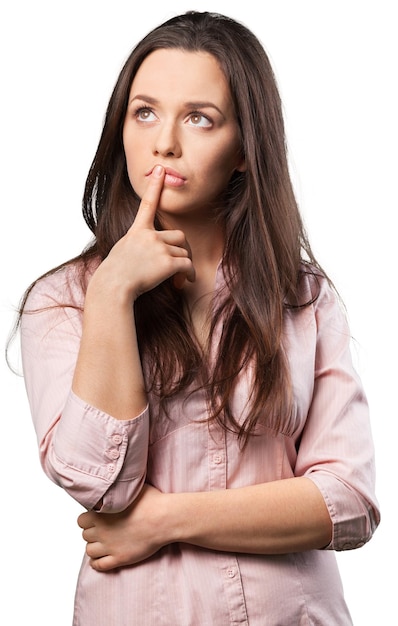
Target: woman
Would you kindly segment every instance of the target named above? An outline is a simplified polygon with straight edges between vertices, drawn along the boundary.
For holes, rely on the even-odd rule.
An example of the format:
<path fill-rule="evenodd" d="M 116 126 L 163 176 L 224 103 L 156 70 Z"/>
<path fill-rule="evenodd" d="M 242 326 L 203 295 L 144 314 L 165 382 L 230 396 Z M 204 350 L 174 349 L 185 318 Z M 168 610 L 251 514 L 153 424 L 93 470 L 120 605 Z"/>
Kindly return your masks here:
<path fill-rule="evenodd" d="M 121 72 L 110 101 L 100 142 L 87 181 L 82 211 L 95 239 L 83 254 L 44 276 L 29 289 L 21 313 L 24 373 L 45 472 L 88 510 L 78 518 L 87 547 L 77 587 L 74 626 L 250 624 L 258 625 L 351 624 L 333 551 L 359 547 L 370 539 L 380 520 L 374 489 L 374 461 L 366 398 L 350 358 L 348 326 L 332 284 L 313 256 L 298 210 L 288 172 L 281 104 L 272 70 L 260 42 L 244 26 L 221 15 L 191 12 L 172 19 L 152 31 L 134 49 Z"/>

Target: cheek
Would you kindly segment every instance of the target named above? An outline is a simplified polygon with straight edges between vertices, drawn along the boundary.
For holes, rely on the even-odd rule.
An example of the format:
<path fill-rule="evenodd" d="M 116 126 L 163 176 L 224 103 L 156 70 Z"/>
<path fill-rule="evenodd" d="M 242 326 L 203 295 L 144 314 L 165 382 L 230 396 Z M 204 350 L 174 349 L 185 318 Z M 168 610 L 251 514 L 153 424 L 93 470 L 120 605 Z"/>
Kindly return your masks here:
<path fill-rule="evenodd" d="M 240 151 L 240 143 L 237 137 L 234 134 L 229 136 L 215 149 L 212 159 L 215 169 L 220 172 L 224 172 L 228 179 L 229 179 L 233 172 L 239 164 L 240 158 L 239 159 Z"/>
<path fill-rule="evenodd" d="M 236 151 L 231 151 L 221 150 L 215 154 L 214 157 L 209 164 L 209 176 L 217 180 L 219 185 L 227 185 L 237 166 L 239 161 Z"/>
<path fill-rule="evenodd" d="M 141 178 L 138 173 L 136 165 L 136 161 L 131 156 L 128 151 L 125 150 L 125 155 L 127 172 L 130 183 L 133 189 L 140 198 L 143 192 L 142 186 L 140 183 Z"/>
<path fill-rule="evenodd" d="M 128 132 L 128 130 L 124 130 L 122 138 L 124 151 L 127 167 L 129 174 L 134 171 L 136 163 L 133 156 L 140 153 L 140 147 L 137 143 L 136 138 L 131 136 L 131 132 Z"/>
<path fill-rule="evenodd" d="M 134 191 L 138 196 L 140 198 L 142 198 L 142 196 L 145 190 L 146 186 L 145 182 L 142 177 L 138 176 L 135 171 L 134 169 L 128 169 L 128 175 L 130 183 Z"/>
<path fill-rule="evenodd" d="M 133 182 L 134 174 L 134 169 L 132 160 L 130 157 L 129 153 L 125 151 L 126 166 L 128 175 L 129 178 L 131 183 Z"/>
<path fill-rule="evenodd" d="M 136 145 L 133 146 L 131 140 L 127 141 L 123 135 L 123 144 L 127 170 L 130 181 L 133 186 L 133 180 L 137 178 L 137 159 L 133 157 L 141 152 L 137 149 Z"/>

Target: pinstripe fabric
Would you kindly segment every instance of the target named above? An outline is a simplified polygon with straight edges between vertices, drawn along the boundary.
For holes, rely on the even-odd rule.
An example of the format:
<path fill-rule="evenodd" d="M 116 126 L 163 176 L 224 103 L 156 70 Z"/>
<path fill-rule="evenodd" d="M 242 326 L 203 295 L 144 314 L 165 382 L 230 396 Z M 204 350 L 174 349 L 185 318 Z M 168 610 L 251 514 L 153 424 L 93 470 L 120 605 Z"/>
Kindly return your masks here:
<path fill-rule="evenodd" d="M 81 313 L 73 308 L 53 308 L 22 316 L 22 347 L 25 382 L 37 435 L 41 461 L 46 474 L 89 510 L 102 498 L 104 512 L 121 511 L 136 497 L 145 479 L 165 492 L 220 490 L 302 475 L 314 480 L 324 497 L 333 523 L 333 539 L 329 549 L 274 556 L 221 553 L 183 544 L 169 545 L 141 564 L 106 573 L 92 571 L 85 558 L 77 581 L 74 626 L 228 626 L 237 625 L 266 626 L 351 625 L 333 550 L 357 548 L 370 539 L 380 519 L 374 491 L 374 455 L 366 397 L 351 361 L 349 331 L 344 314 L 326 282 L 321 283 L 321 293 L 315 303 L 299 313 L 286 313 L 285 344 L 291 368 L 296 405 L 290 426 L 282 433 L 260 426 L 242 453 L 233 434 L 201 421 L 206 415 L 206 403 L 202 391 L 174 400 L 166 418 L 152 397 L 148 406 L 137 419 L 121 422 L 87 404 L 70 391 L 81 331 Z M 28 308 L 40 308 L 56 301 L 84 302 L 71 267 L 40 282 L 30 296 Z M 250 371 L 242 373 L 233 398 L 234 413 L 244 417 Z M 220 287 L 224 278 L 219 270 L 216 281 Z"/>

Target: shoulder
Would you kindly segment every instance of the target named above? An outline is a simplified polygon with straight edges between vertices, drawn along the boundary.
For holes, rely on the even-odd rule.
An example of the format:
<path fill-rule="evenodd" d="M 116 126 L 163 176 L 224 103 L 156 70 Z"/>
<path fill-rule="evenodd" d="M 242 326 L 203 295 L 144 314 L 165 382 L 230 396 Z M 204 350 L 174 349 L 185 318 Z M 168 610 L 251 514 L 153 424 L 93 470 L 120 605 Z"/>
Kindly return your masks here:
<path fill-rule="evenodd" d="M 320 307 L 330 304 L 338 305 L 341 309 L 345 309 L 338 292 L 330 278 L 321 270 L 310 264 L 303 264 L 300 271 L 299 286 L 299 307 L 312 305 L 315 310 Z"/>
<path fill-rule="evenodd" d="M 92 275 L 98 266 L 100 261 L 96 259 L 87 261 L 80 258 L 75 260 L 68 262 L 55 269 L 48 272 L 34 282 L 27 291 L 27 296 L 24 307 L 25 312 L 51 306 L 70 306 L 74 308 L 82 308 L 88 283 Z"/>
<path fill-rule="evenodd" d="M 320 269 L 310 264 L 303 264 L 300 273 L 298 289 L 295 303 L 288 303 L 286 307 L 287 319 L 289 319 L 295 324 L 307 326 L 313 326 L 319 330 L 328 326 L 347 329 L 347 312 L 341 297 L 330 278 Z"/>
<path fill-rule="evenodd" d="M 301 310 L 306 311 L 305 318 L 310 317 L 315 328 L 318 338 L 333 337 L 333 341 L 337 341 L 338 336 L 346 339 L 350 337 L 350 332 L 347 311 L 343 301 L 336 288 L 328 276 L 324 273 L 316 268 L 309 266 L 305 268 L 302 276 L 303 290 L 300 297 L 306 298 L 307 306 L 301 307 Z"/>

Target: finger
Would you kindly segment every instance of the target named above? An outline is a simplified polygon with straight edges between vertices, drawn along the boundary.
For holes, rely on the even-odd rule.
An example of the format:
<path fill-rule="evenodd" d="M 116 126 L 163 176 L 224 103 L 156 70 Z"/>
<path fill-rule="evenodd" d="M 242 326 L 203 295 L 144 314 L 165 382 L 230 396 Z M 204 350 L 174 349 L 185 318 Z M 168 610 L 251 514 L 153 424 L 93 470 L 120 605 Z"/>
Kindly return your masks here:
<path fill-rule="evenodd" d="M 105 547 L 104 545 L 99 542 L 95 542 L 91 543 L 88 543 L 86 547 L 86 553 L 90 558 L 91 559 L 100 559 L 109 556 L 108 551 Z"/>
<path fill-rule="evenodd" d="M 85 529 L 92 527 L 95 525 L 95 519 L 91 513 L 90 512 L 87 512 L 80 514 L 77 519 L 77 522 L 80 528 Z"/>
<path fill-rule="evenodd" d="M 158 236 L 160 240 L 169 245 L 176 246 L 181 248 L 185 248 L 191 257 L 191 250 L 187 240 L 183 231 L 179 230 L 162 230 L 158 232 Z"/>
<path fill-rule="evenodd" d="M 166 244 L 168 253 L 172 256 L 189 258 L 192 262 L 192 252 L 190 246 L 184 236 L 182 240 L 178 235 L 178 231 L 159 231 L 159 238 Z"/>
<path fill-rule="evenodd" d="M 115 561 L 114 557 L 110 556 L 105 556 L 100 558 L 92 559 L 90 560 L 90 564 L 92 568 L 96 571 L 101 572 L 105 572 L 120 566 L 121 564 Z"/>
<path fill-rule="evenodd" d="M 181 290 L 183 287 L 187 278 L 188 277 L 184 274 L 182 273 L 178 273 L 173 276 L 173 284 L 176 289 Z"/>
<path fill-rule="evenodd" d="M 96 531 L 96 527 L 89 527 L 91 528 L 87 528 L 82 531 L 82 539 L 88 543 L 92 543 L 98 540 L 98 536 Z"/>
<path fill-rule="evenodd" d="M 181 290 L 187 280 L 192 283 L 196 281 L 196 275 L 195 268 L 192 261 L 192 253 L 191 248 L 187 240 L 185 239 L 184 249 L 187 251 L 188 257 L 191 262 L 187 270 L 183 272 L 177 272 L 173 277 L 173 284 L 176 289 Z"/>
<path fill-rule="evenodd" d="M 148 185 L 143 195 L 134 223 L 134 228 L 154 228 L 154 222 L 156 211 L 158 207 L 160 197 L 163 186 L 164 174 L 164 168 L 157 164 L 153 169 L 149 179 Z"/>
<path fill-rule="evenodd" d="M 185 272 L 180 272 L 176 273 L 173 277 L 173 284 L 175 288 L 180 290 L 182 289 L 184 285 L 186 280 L 193 283 L 195 280 L 196 276 L 194 267 L 192 265 L 192 267 L 189 271 Z"/>

